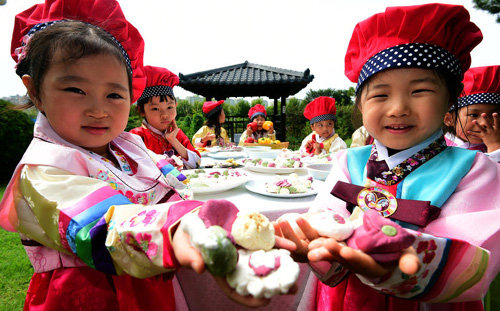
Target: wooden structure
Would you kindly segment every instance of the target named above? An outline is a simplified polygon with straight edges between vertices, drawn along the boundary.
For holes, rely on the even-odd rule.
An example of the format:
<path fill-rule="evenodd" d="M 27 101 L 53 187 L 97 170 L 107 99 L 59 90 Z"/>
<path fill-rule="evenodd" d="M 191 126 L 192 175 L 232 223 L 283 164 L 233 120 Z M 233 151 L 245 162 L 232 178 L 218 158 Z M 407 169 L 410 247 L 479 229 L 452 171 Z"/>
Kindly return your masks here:
<path fill-rule="evenodd" d="M 179 85 L 184 89 L 196 94 L 203 96 L 208 100 L 224 100 L 230 97 L 247 97 L 264 96 L 274 100 L 274 115 L 270 116 L 278 132 L 278 138 L 284 142 L 286 139 L 286 98 L 297 93 L 309 84 L 314 78 L 308 68 L 303 72 L 284 69 L 262 65 L 255 64 L 245 61 L 244 63 L 188 74 L 179 73 L 180 82 Z M 278 113 L 278 99 L 281 99 L 281 111 Z"/>

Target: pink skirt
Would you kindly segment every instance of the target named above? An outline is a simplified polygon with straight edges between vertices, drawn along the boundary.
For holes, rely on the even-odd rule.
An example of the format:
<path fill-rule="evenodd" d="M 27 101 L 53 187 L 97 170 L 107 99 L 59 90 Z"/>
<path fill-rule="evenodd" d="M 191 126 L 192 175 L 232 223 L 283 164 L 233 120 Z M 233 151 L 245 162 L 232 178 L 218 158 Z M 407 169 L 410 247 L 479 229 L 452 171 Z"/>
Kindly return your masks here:
<path fill-rule="evenodd" d="M 335 287 L 330 287 L 318 281 L 316 296 L 316 310 L 325 311 L 372 311 L 391 310 L 398 311 L 402 310 L 407 311 L 416 311 L 420 310 L 420 302 L 411 300 L 402 299 L 383 294 L 376 291 L 364 284 L 354 275 L 350 274 L 347 278 Z M 472 301 L 468 302 L 427 304 L 427 308 L 431 310 L 448 311 L 483 311 L 483 305 L 481 301 Z"/>
<path fill-rule="evenodd" d="M 170 275 L 165 275 L 144 279 L 133 278 L 127 275 L 115 276 L 98 271 L 88 267 L 79 267 L 75 268 L 62 268 L 42 273 L 34 273 L 30 282 L 23 310 L 148 310 L 175 310 L 175 301 L 172 283 Z"/>

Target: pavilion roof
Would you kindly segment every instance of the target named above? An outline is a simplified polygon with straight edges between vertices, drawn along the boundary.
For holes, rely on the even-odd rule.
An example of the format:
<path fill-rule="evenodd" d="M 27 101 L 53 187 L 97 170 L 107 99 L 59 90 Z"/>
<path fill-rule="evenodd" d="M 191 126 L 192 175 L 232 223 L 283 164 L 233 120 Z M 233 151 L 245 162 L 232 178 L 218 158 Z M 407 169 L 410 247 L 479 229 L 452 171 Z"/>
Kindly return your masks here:
<path fill-rule="evenodd" d="M 186 90 L 205 97 L 209 100 L 213 98 L 220 100 L 230 97 L 241 97 L 264 96 L 271 98 L 287 97 L 296 94 L 315 78 L 308 69 L 303 72 L 256 64 L 245 61 L 244 63 L 188 74 L 179 73 L 180 82 L 179 85 Z"/>

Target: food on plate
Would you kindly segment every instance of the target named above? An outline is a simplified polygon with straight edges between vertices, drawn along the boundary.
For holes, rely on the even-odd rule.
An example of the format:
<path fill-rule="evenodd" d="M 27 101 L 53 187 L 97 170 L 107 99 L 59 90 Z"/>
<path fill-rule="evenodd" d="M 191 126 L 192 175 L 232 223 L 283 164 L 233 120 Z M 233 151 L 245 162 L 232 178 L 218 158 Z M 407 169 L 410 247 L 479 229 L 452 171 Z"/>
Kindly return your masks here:
<path fill-rule="evenodd" d="M 303 163 L 297 159 L 288 159 L 284 158 L 268 159 L 256 158 L 254 159 L 245 159 L 242 161 L 245 167 L 258 167 L 281 168 L 299 168 L 303 167 Z"/>
<path fill-rule="evenodd" d="M 288 251 L 281 249 L 272 249 L 275 243 L 274 228 L 268 219 L 263 215 L 257 212 L 240 212 L 232 202 L 224 200 L 209 200 L 200 207 L 198 213 L 189 214 L 183 217 L 179 229 L 189 234 L 192 245 L 200 251 L 209 272 L 218 276 L 225 276 L 229 285 L 242 295 L 252 295 L 257 298 L 269 298 L 274 295 L 287 293 L 297 280 L 299 273 L 299 265 L 292 260 Z"/>
<path fill-rule="evenodd" d="M 189 178 L 191 187 L 194 188 L 205 187 L 209 187 L 213 186 L 217 184 L 230 183 L 237 179 L 248 177 L 246 174 L 237 170 L 230 168 L 227 169 L 217 170 L 211 170 L 197 169 L 192 172 L 187 173 L 186 177 Z"/>
<path fill-rule="evenodd" d="M 239 212 L 232 226 L 231 234 L 237 244 L 249 250 L 271 250 L 275 243 L 274 227 L 267 217 L 257 212 L 251 212 L 249 213 Z"/>
<path fill-rule="evenodd" d="M 304 193 L 312 189 L 312 177 L 306 176 L 301 177 L 294 173 L 287 176 L 275 176 L 273 181 L 269 182 L 265 184 L 266 191 L 269 193 L 288 194 Z"/>

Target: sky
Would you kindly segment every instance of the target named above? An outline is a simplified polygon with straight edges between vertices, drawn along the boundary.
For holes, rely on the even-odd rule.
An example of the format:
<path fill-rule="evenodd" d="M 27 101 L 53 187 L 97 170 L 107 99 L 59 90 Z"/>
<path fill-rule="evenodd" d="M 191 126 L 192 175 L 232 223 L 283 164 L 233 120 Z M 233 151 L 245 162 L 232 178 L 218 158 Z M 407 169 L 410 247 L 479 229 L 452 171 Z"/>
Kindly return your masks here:
<path fill-rule="evenodd" d="M 332 88 L 345 89 L 354 86 L 344 75 L 344 56 L 355 25 L 373 14 L 384 11 L 386 6 L 423 4 L 434 1 L 402 0 L 385 1 L 377 0 L 215 0 L 183 0 L 179 1 L 157 0 L 118 0 L 125 16 L 139 30 L 145 41 L 144 64 L 165 67 L 177 74 L 187 74 L 247 62 L 299 71 L 309 69 L 315 78 L 307 87 L 294 96 L 298 98 L 304 98 L 308 90 Z M 11 37 L 15 15 L 43 0 L 7 0 L 6 4 L 0 7 L 0 71 L 2 75 L 0 86 L 0 98 L 27 93 L 14 70 L 14 62 L 10 55 Z M 495 22 L 495 16 L 474 8 L 472 0 L 441 1 L 442 3 L 462 4 L 470 11 L 472 21 L 483 31 L 484 40 L 472 51 L 472 66 L 500 65 L 500 24 Z M 178 98 L 195 95 L 177 86 L 174 91 Z"/>

